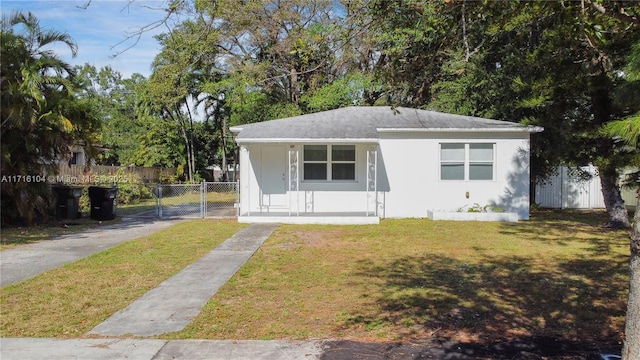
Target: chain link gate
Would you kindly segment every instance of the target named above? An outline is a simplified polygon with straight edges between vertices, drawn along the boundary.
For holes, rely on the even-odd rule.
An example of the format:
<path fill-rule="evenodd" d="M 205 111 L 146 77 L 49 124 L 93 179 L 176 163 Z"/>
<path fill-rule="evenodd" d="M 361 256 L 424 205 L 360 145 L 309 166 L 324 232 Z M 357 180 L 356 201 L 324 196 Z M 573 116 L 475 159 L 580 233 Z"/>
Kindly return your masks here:
<path fill-rule="evenodd" d="M 217 217 L 236 217 L 239 209 L 238 204 L 238 184 L 235 182 L 204 182 L 200 184 L 182 184 L 158 185 L 155 191 L 156 199 L 156 215 L 161 218 L 173 217 L 192 218 Z"/>
<path fill-rule="evenodd" d="M 239 187 L 237 182 L 203 182 L 203 217 L 237 217 L 239 213 Z"/>

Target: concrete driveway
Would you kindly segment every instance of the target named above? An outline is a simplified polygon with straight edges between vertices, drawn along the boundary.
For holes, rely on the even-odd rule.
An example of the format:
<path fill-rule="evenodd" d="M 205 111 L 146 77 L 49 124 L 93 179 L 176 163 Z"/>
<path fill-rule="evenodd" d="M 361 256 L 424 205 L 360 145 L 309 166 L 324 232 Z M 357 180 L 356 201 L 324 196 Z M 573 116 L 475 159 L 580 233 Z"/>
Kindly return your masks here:
<path fill-rule="evenodd" d="M 182 221 L 181 219 L 159 220 L 153 218 L 133 217 L 124 217 L 119 223 L 105 226 L 101 226 L 80 232 L 61 236 L 50 240 L 46 240 L 6 250 L 0 252 L 0 287 L 31 278 L 43 272 L 78 260 L 93 254 L 110 248 L 121 243 L 148 235 Z"/>

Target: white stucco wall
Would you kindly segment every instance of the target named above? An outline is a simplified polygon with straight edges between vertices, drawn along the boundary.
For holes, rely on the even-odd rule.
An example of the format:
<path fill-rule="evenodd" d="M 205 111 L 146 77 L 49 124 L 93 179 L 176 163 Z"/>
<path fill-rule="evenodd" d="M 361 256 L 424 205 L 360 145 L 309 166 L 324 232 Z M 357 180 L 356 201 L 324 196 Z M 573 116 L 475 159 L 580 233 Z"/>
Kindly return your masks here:
<path fill-rule="evenodd" d="M 302 180 L 302 144 L 249 144 L 241 146 L 240 157 L 241 214 L 299 211 L 309 213 L 340 212 L 374 212 L 376 207 L 374 194 L 366 191 L 366 152 L 377 148 L 378 154 L 377 200 L 378 216 L 392 218 L 427 217 L 428 211 L 455 211 L 462 207 L 477 204 L 481 206 L 489 205 L 518 213 L 520 219 L 529 219 L 529 133 L 514 133 L 492 134 L 470 133 L 463 136 L 459 133 L 439 133 L 417 132 L 413 133 L 381 133 L 379 144 L 356 144 L 356 181 L 323 182 L 300 181 L 300 192 L 288 192 L 288 150 L 298 150 L 300 155 L 300 176 Z M 440 180 L 439 144 L 444 142 L 467 143 L 495 143 L 494 181 L 448 181 Z"/>
<path fill-rule="evenodd" d="M 385 194 L 384 211 L 382 216 L 391 218 L 414 217 L 427 217 L 427 211 L 455 211 L 463 207 L 477 204 L 481 206 L 489 205 L 502 208 L 504 211 L 517 212 L 521 220 L 529 217 L 529 138 L 528 133 L 517 136 L 513 134 L 493 134 L 489 137 L 482 134 L 468 134 L 461 138 L 459 133 L 431 133 L 428 138 L 420 132 L 415 134 L 385 134 L 380 141 L 380 155 L 383 165 L 382 174 L 386 174 L 388 181 L 388 190 Z M 472 181 L 440 180 L 439 144 L 444 143 L 495 143 L 495 159 L 494 180 L 476 180 Z"/>

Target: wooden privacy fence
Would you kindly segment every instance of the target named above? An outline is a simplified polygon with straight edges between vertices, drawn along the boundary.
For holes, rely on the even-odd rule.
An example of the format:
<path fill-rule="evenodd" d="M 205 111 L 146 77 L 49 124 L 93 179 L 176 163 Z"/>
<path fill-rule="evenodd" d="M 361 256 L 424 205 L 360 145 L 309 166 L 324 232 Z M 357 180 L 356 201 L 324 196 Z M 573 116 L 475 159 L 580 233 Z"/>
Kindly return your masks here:
<path fill-rule="evenodd" d="M 136 167 L 93 165 L 87 169 L 84 165 L 73 165 L 61 164 L 58 169 L 58 175 L 56 175 L 58 182 L 73 183 L 91 183 L 102 178 L 107 178 L 119 175 L 131 176 L 139 178 L 141 182 L 150 183 L 158 183 L 162 177 L 170 177 L 176 174 L 176 168 L 148 167 Z"/>

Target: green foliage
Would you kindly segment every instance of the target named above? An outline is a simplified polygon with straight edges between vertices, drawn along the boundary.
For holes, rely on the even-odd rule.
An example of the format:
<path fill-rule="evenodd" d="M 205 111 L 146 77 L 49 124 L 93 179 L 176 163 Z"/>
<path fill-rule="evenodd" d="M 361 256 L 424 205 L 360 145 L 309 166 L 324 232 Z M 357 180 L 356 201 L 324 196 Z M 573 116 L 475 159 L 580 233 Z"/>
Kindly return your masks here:
<path fill-rule="evenodd" d="M 136 138 L 147 132 L 147 127 L 144 123 L 144 114 L 139 107 L 140 94 L 146 83 L 146 79 L 142 75 L 134 74 L 130 79 L 124 79 L 121 74 L 109 67 L 102 68 L 98 70 L 92 66 L 87 64 L 82 67 L 76 67 L 81 89 L 76 96 L 92 103 L 97 110 L 98 115 L 102 122 L 102 129 L 98 141 L 107 151 L 96 154 L 95 159 L 98 164 L 109 165 L 129 165 L 135 163 L 133 156 L 141 145 Z"/>
<path fill-rule="evenodd" d="M 137 144 L 133 153 L 129 155 L 129 162 L 122 165 L 128 165 L 132 164 L 136 166 L 149 167 L 159 166 L 160 167 L 174 167 L 180 164 L 186 163 L 185 150 L 185 146 L 177 123 L 170 120 L 163 120 L 155 118 L 151 116 L 139 116 L 136 122 L 139 128 L 144 131 L 134 135 L 133 139 Z"/>
<path fill-rule="evenodd" d="M 83 187 L 81 196 L 80 196 L 78 205 L 79 207 L 79 212 L 83 214 L 87 214 L 90 213 L 91 206 L 88 191 L 88 186 L 84 186 L 86 187 Z"/>
<path fill-rule="evenodd" d="M 57 44 L 65 45 L 75 57 L 77 47 L 68 34 L 41 28 L 38 19 L 31 14 L 14 13 L 3 16 L 0 43 L 0 75 L 2 81 L 0 115 L 1 137 L 1 173 L 5 175 L 22 176 L 42 176 L 55 173 L 58 161 L 67 159 L 70 145 L 82 144 L 91 154 L 100 125 L 95 107 L 90 103 L 74 97 L 74 90 L 78 87 L 71 67 L 49 49 Z M 2 182 L 1 188 L 2 224 L 18 221 L 32 222 L 37 215 L 47 215 L 51 196 L 48 184 L 41 182 Z"/>
<path fill-rule="evenodd" d="M 640 114 L 638 114 L 622 120 L 620 120 L 611 122 L 605 125 L 603 129 L 605 133 L 611 136 L 619 138 L 629 146 L 636 148 L 640 146 Z"/>
<path fill-rule="evenodd" d="M 150 190 L 147 185 L 141 182 L 122 182 L 117 184 L 118 189 L 117 204 L 128 204 L 135 203 L 141 200 L 154 198 Z"/>
<path fill-rule="evenodd" d="M 306 108 L 311 112 L 315 112 L 329 110 L 347 106 L 361 105 L 364 91 L 375 86 L 372 77 L 361 74 L 360 73 L 349 74 L 304 96 L 302 100 L 306 104 Z"/>
<path fill-rule="evenodd" d="M 497 207 L 493 207 L 489 205 L 482 206 L 477 203 L 472 204 L 474 205 L 469 205 L 462 207 L 457 210 L 457 212 L 481 213 L 501 213 L 505 211 L 501 208 Z"/>

